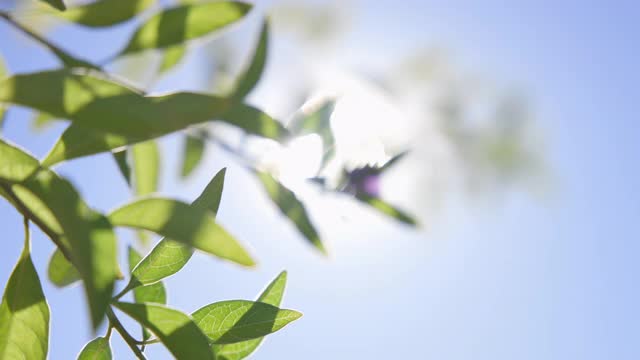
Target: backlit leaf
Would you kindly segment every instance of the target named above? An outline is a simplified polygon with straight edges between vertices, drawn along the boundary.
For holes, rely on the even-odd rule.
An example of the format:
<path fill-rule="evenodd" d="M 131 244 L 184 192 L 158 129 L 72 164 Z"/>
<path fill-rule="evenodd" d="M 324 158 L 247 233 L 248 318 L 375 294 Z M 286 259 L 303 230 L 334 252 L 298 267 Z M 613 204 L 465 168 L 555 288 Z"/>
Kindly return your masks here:
<path fill-rule="evenodd" d="M 241 19 L 248 13 L 252 6 L 246 3 L 235 1 L 216 1 L 197 4 L 179 6 L 167 9 L 153 16 L 138 28 L 121 54 L 129 54 L 148 49 L 157 48 L 164 48 L 182 44 L 190 40 L 198 38 L 225 27 Z"/>
<path fill-rule="evenodd" d="M 46 359 L 48 350 L 49 330 L 49 308 L 43 293 L 39 278 L 30 256 L 30 243 L 27 232 L 22 254 L 7 283 L 0 307 L 0 359 Z"/>
<path fill-rule="evenodd" d="M 296 136 L 300 136 L 315 133 L 321 137 L 323 145 L 323 154 L 320 171 L 331 159 L 335 152 L 335 138 L 331 126 L 331 118 L 335 105 L 335 99 L 329 98 L 307 106 L 295 113 L 287 128 Z"/>
<path fill-rule="evenodd" d="M 277 140 L 282 138 L 288 134 L 288 131 L 276 120 L 264 112 L 254 107 L 239 103 L 235 105 L 218 120 L 222 121 L 240 128 L 249 134 L 253 134 Z"/>
<path fill-rule="evenodd" d="M 90 308 L 92 324 L 97 327 L 103 318 L 111 296 L 115 279 L 119 274 L 118 265 L 116 259 L 116 241 L 111 225 L 105 217 L 89 208 L 84 202 L 71 184 L 48 169 L 42 169 L 22 182 L 12 185 L 11 189 L 22 203 L 45 224 L 60 237 L 61 244 L 71 254 L 74 266 L 78 269 L 82 277 Z"/>
<path fill-rule="evenodd" d="M 42 131 L 54 124 L 56 117 L 44 112 L 38 112 L 34 117 L 31 123 L 31 129 L 38 131 Z"/>
<path fill-rule="evenodd" d="M 112 360 L 112 354 L 109 339 L 104 337 L 99 337 L 86 344 L 78 356 L 78 360 Z"/>
<path fill-rule="evenodd" d="M 189 260 L 193 253 L 192 247 L 183 243 L 172 240 L 168 238 L 163 238 L 151 251 L 132 271 L 132 279 L 127 287 L 133 287 L 143 284 L 152 284 L 179 271 Z M 214 177 L 192 205 L 200 209 L 206 209 L 215 214 L 217 213 L 221 199 L 224 183 L 225 169 L 221 169 Z"/>
<path fill-rule="evenodd" d="M 166 304 L 167 299 L 165 286 L 161 281 L 150 285 L 137 287 L 133 289 L 134 301 L 137 303 L 151 303 Z M 140 261 L 142 257 L 133 247 L 129 246 L 128 251 L 129 272 L 131 272 Z M 143 327 L 143 340 L 146 340 L 150 338 L 149 332 Z"/>
<path fill-rule="evenodd" d="M 113 152 L 113 157 L 120 172 L 123 176 L 127 184 L 131 185 L 131 169 L 128 162 L 128 156 L 129 151 L 125 147 L 124 149 Z"/>
<path fill-rule="evenodd" d="M 397 220 L 403 223 L 413 226 L 417 226 L 418 224 L 414 218 L 408 214 L 396 208 L 383 200 L 382 199 L 364 194 L 359 194 L 355 197 L 362 202 L 369 205 L 380 212 Z"/>
<path fill-rule="evenodd" d="M 161 305 L 153 304 L 137 304 L 120 302 L 115 304 L 117 308 L 124 312 L 146 328 L 152 331 L 158 338 L 177 359 L 200 359 L 204 360 L 208 359 L 213 360 L 213 354 L 206 336 L 202 332 L 193 321 L 191 317 L 179 311 Z"/>
<path fill-rule="evenodd" d="M 202 159 L 204 153 L 205 147 L 205 143 L 203 139 L 198 137 L 187 135 L 184 141 L 184 146 L 182 167 L 181 176 L 185 177 L 189 176 L 194 169 L 195 169 Z"/>
<path fill-rule="evenodd" d="M 54 117 L 62 119 L 75 120 L 73 115 L 78 111 L 97 98 L 102 98 L 116 95 L 136 93 L 133 89 L 109 80 L 97 73 L 77 70 L 62 69 L 57 70 L 15 75 L 0 81 L 0 102 L 7 102 L 32 108 L 39 111 L 47 113 Z"/>
<path fill-rule="evenodd" d="M 131 151 L 134 169 L 133 176 L 134 174 L 135 193 L 138 195 L 145 195 L 156 192 L 158 188 L 160 154 L 157 143 L 153 140 L 149 140 L 144 142 L 138 143 L 131 147 Z"/>
<path fill-rule="evenodd" d="M 139 199 L 116 210 L 109 215 L 109 219 L 114 226 L 122 226 L 148 230 L 199 249 L 206 252 L 242 265 L 251 266 L 255 264 L 251 257 L 235 238 L 222 227 L 215 222 L 215 217 L 211 212 L 197 208 L 176 200 L 154 197 Z"/>
<path fill-rule="evenodd" d="M 291 220 L 306 239 L 315 247 L 323 253 L 327 253 L 317 232 L 310 219 L 303 204 L 297 198 L 294 193 L 279 182 L 267 173 L 262 172 L 258 172 L 257 177 L 261 182 L 273 202 L 277 205 L 281 212 Z"/>
<path fill-rule="evenodd" d="M 48 268 L 48 278 L 56 287 L 65 287 L 81 279 L 81 276 L 75 267 L 67 260 L 59 249 L 56 249 L 53 253 L 49 261 Z"/>
<path fill-rule="evenodd" d="M 53 7 L 61 11 L 65 11 L 66 7 L 62 0 L 39 0 L 47 3 Z"/>
<path fill-rule="evenodd" d="M 218 345 L 213 345 L 214 351 L 218 360 L 238 360 L 246 358 L 258 348 L 264 338 L 262 337 L 237 343 Z M 261 294 L 257 301 L 278 307 L 279 307 L 286 287 L 287 275 L 286 271 L 283 271 L 271 282 Z"/>
<path fill-rule="evenodd" d="M 58 16 L 78 24 L 90 27 L 102 27 L 111 26 L 126 21 L 130 19 L 150 6 L 155 0 L 98 0 L 82 5 L 72 7 Z"/>
<path fill-rule="evenodd" d="M 262 27 L 258 42 L 248 67 L 241 75 L 237 83 L 233 96 L 237 99 L 243 99 L 256 85 L 260 79 L 264 70 L 267 55 L 269 34 L 269 25 L 267 21 L 265 21 Z"/>
<path fill-rule="evenodd" d="M 282 309 L 265 303 L 242 300 L 231 300 L 214 303 L 203 307 L 194 312 L 192 316 L 195 322 L 212 342 L 218 344 L 228 344 L 262 337 L 277 331 L 296 319 L 300 318 L 302 314 L 293 310 Z"/>
<path fill-rule="evenodd" d="M 0 139 L 0 160 L 0 179 L 1 179 L 11 182 L 19 182 L 25 179 L 39 168 L 40 164 L 35 158 L 16 146 L 8 143 Z"/>
<path fill-rule="evenodd" d="M 186 93 L 176 93 L 158 97 L 141 97 L 135 94 L 118 96 L 96 100 L 81 110 L 74 114 L 74 121 L 64 133 L 42 163 L 46 166 L 50 166 L 60 161 L 98 153 L 161 136 L 197 124 L 212 120 L 219 120 L 241 128 L 249 133 L 272 138 L 280 138 L 286 131 L 280 124 L 268 115 L 257 109 L 243 104 L 236 104 L 229 110 L 231 103 L 226 99 L 204 94 Z"/>
<path fill-rule="evenodd" d="M 187 47 L 183 45 L 177 45 L 168 48 L 164 51 L 162 61 L 159 69 L 159 73 L 161 74 L 168 71 L 181 62 L 187 53 Z"/>

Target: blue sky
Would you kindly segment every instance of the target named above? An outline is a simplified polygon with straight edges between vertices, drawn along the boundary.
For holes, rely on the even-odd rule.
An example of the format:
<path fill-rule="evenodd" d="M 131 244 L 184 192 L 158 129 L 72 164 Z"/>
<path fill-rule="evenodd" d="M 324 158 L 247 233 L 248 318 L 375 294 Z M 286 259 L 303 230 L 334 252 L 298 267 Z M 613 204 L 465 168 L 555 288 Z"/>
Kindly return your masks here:
<path fill-rule="evenodd" d="M 515 191 L 493 204 L 473 204 L 456 199 L 428 232 L 414 232 L 371 216 L 338 231 L 327 230 L 334 242 L 332 258 L 317 256 L 277 214 L 253 182 L 240 168 L 231 166 L 219 221 L 253 246 L 261 266 L 251 272 L 200 255 L 168 282 L 170 305 L 189 312 L 213 300 L 254 297 L 282 268 L 289 271 L 289 285 L 284 304 L 305 313 L 303 319 L 269 338 L 256 355 L 256 359 L 387 359 L 391 358 L 446 359 L 637 359 L 640 336 L 640 293 L 637 286 L 640 207 L 638 160 L 640 128 L 635 118 L 640 97 L 638 6 L 632 2 L 522 1 L 506 6 L 502 1 L 356 1 L 352 27 L 341 44 L 352 53 L 346 60 L 365 66 L 368 57 L 404 52 L 420 45 L 444 45 L 462 65 L 522 86 L 533 99 L 536 114 L 546 139 L 546 154 L 556 182 L 553 193 L 543 200 Z M 51 359 L 71 359 L 91 337 L 80 287 L 58 290 L 43 282 L 52 310 Z M 58 171 L 71 177 L 91 205 L 103 210 L 113 209 L 130 196 L 109 158 L 101 155 L 62 165 Z M 212 154 L 194 179 L 184 184 L 175 179 L 177 138 L 171 136 L 162 140 L 167 160 L 162 192 L 183 199 L 193 199 L 216 170 L 229 164 L 229 159 Z M 15 73 L 53 66 L 45 52 L 21 40 L 4 24 L 0 24 L 0 50 Z M 0 255 L 0 283 L 5 283 L 21 249 L 21 221 L 7 203 L 1 202 L 0 215 L 4 250 Z M 13 110 L 4 135 L 42 157 L 63 127 L 32 137 L 25 110 Z M 127 26 L 95 34 L 83 30 L 77 38 L 66 38 L 63 30 L 51 35 L 62 44 L 89 46 L 128 33 Z M 52 244 L 37 231 L 33 243 L 34 260 L 43 280 Z M 123 342 L 115 336 L 112 342 L 118 358 L 128 358 Z M 111 53 L 112 48 L 91 49 L 96 60 Z M 166 358 L 166 353 L 149 347 L 150 358 Z M 198 74 L 185 74 L 186 82 Z"/>

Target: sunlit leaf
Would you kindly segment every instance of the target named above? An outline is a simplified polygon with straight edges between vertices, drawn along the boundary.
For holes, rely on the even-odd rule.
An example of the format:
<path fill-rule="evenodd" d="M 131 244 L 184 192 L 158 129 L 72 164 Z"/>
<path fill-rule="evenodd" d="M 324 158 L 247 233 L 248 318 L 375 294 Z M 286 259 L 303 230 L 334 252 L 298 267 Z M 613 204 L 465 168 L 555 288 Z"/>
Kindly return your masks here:
<path fill-rule="evenodd" d="M 286 132 L 278 122 L 259 110 L 242 104 L 235 105 L 229 110 L 230 102 L 225 99 L 203 94 L 187 93 L 178 93 L 164 96 L 144 98 L 134 94 L 96 100 L 74 115 L 77 120 L 67 129 L 43 162 L 44 166 L 50 166 L 60 161 L 98 153 L 161 136 L 193 125 L 211 120 L 223 121 L 241 128 L 247 132 L 267 137 L 278 138 Z"/>
<path fill-rule="evenodd" d="M 43 293 L 39 278 L 30 256 L 30 247 L 29 236 L 27 232 L 22 254 L 7 283 L 0 307 L 0 359 L 27 359 L 31 360 L 46 359 L 48 350 L 49 332 L 49 308 Z"/>
<path fill-rule="evenodd" d="M 135 193 L 138 195 L 145 195 L 156 192 L 158 188 L 159 171 L 160 163 L 160 154 L 157 143 L 153 140 L 149 140 L 144 142 L 138 143 L 131 147 L 131 151 L 134 169 L 133 176 L 134 174 Z"/>
<path fill-rule="evenodd" d="M 161 305 L 153 304 L 136 304 L 119 302 L 115 304 L 117 308 L 124 312 L 146 328 L 152 331 L 158 338 L 177 359 L 200 359 L 204 360 L 208 359 L 213 360 L 213 354 L 207 338 L 188 315 L 176 310 Z"/>
<path fill-rule="evenodd" d="M 123 176 L 127 184 L 131 185 L 131 169 L 128 162 L 128 152 L 127 148 L 113 152 L 113 157 L 120 172 Z"/>
<path fill-rule="evenodd" d="M 394 156 L 383 165 L 379 170 L 380 173 L 386 171 L 391 168 L 404 158 L 405 158 L 408 153 L 408 151 L 404 151 Z"/>
<path fill-rule="evenodd" d="M 25 179 L 39 168 L 40 164 L 36 159 L 21 149 L 0 139 L 0 166 L 0 179 L 1 179 L 11 182 L 19 182 Z"/>
<path fill-rule="evenodd" d="M 233 96 L 237 99 L 243 99 L 256 85 L 260 79 L 264 70 L 267 55 L 269 34 L 269 25 L 267 21 L 265 21 L 262 27 L 260 35 L 250 63 L 246 70 L 243 72 L 238 80 Z"/>
<path fill-rule="evenodd" d="M 190 135 L 186 135 L 184 142 L 184 148 L 183 155 L 181 177 L 188 177 L 201 161 L 204 153 L 205 147 L 205 143 L 203 139 L 199 137 L 195 137 Z"/>
<path fill-rule="evenodd" d="M 162 282 L 158 282 L 150 285 L 137 287 L 133 290 L 134 294 L 134 299 L 136 303 L 153 303 L 166 304 L 166 290 Z M 133 248 L 129 246 L 128 251 L 129 268 L 131 272 L 142 259 L 142 256 Z"/>
<path fill-rule="evenodd" d="M 137 303 L 151 303 L 166 304 L 167 298 L 165 286 L 161 281 L 150 285 L 137 287 L 133 289 L 134 301 Z M 129 246 L 128 251 L 129 270 L 131 272 L 140 261 L 142 257 L 133 247 Z M 143 340 L 146 340 L 150 338 L 149 332 L 143 327 Z"/>
<path fill-rule="evenodd" d="M 213 345 L 214 351 L 218 360 L 238 360 L 246 358 L 258 348 L 264 338 L 258 338 L 241 342 L 229 344 Z M 287 275 L 286 271 L 283 271 L 271 282 L 261 294 L 257 301 L 278 307 L 279 307 L 286 287 Z"/>
<path fill-rule="evenodd" d="M 206 252 L 242 265 L 251 266 L 255 264 L 251 257 L 235 238 L 222 227 L 215 222 L 215 217 L 211 212 L 194 207 L 180 201 L 162 198 L 144 198 L 128 204 L 116 210 L 109 215 L 109 219 L 114 226 L 122 226 L 148 230 L 199 249 Z"/>
<path fill-rule="evenodd" d="M 61 11 L 65 11 L 66 9 L 66 7 L 62 0 L 40 0 L 40 1 L 48 3 L 48 4 L 57 9 Z"/>
<path fill-rule="evenodd" d="M 73 115 L 78 111 L 97 98 L 102 98 L 116 95 L 136 93 L 133 89 L 107 79 L 97 73 L 77 70 L 63 69 L 25 74 L 17 74 L 0 81 L 0 102 L 6 102 L 29 107 L 39 111 L 47 113 L 54 117 L 62 119 L 75 120 Z"/>
<path fill-rule="evenodd" d="M 83 5 L 72 7 L 58 15 L 61 17 L 72 22 L 90 27 L 105 27 L 114 25 L 126 21 L 130 19 L 150 6 L 155 0 L 98 0 Z"/>
<path fill-rule="evenodd" d="M 264 112 L 254 107 L 247 105 L 238 103 L 222 116 L 219 120 L 238 127 L 248 133 L 278 140 L 286 136 L 289 132 L 279 122 Z"/>
<path fill-rule="evenodd" d="M 242 300 L 231 300 L 214 303 L 203 307 L 194 312 L 192 316 L 195 322 L 212 342 L 218 344 L 228 344 L 262 337 L 277 331 L 296 319 L 300 318 L 302 314 L 293 310 L 282 309 L 265 303 Z"/>
<path fill-rule="evenodd" d="M 297 111 L 288 125 L 288 128 L 294 136 L 300 136 L 315 133 L 321 137 L 323 144 L 323 155 L 321 163 L 321 169 L 325 166 L 333 156 L 335 152 L 335 138 L 331 126 L 331 118 L 335 105 L 335 99 L 328 98 Z"/>
<path fill-rule="evenodd" d="M 204 36 L 214 31 L 219 30 L 241 19 L 248 13 L 252 6 L 246 3 L 234 1 L 217 1 L 198 4 L 177 6 L 163 11 L 153 16 L 138 28 L 120 55 L 123 55 L 154 48 L 164 48 L 182 44 L 190 40 Z"/>
<path fill-rule="evenodd" d="M 35 114 L 35 115 L 31 123 L 31 128 L 36 131 L 42 131 L 54 124 L 56 117 L 53 116 L 45 112 L 39 112 Z"/>
<path fill-rule="evenodd" d="M 147 97 L 123 85 L 92 73 L 64 70 L 16 75 L 0 82 L 0 101 L 26 106 L 72 122 L 44 161 L 46 167 L 66 159 L 94 154 L 158 137 L 196 124 L 214 120 L 222 121 L 238 127 L 251 134 L 278 139 L 288 133 L 280 123 L 256 108 L 227 99 L 211 95 L 185 92 Z"/>
<path fill-rule="evenodd" d="M 296 227 L 311 244 L 323 253 L 327 253 L 316 230 L 311 221 L 303 204 L 297 198 L 294 193 L 279 182 L 267 173 L 262 172 L 258 172 L 257 176 L 263 185 L 266 191 L 272 200 L 278 207 L 282 213 L 290 219 L 294 223 Z"/>
<path fill-rule="evenodd" d="M 179 271 L 189 260 L 193 253 L 192 247 L 183 243 L 172 240 L 168 238 L 163 238 L 151 251 L 132 271 L 132 279 L 127 287 L 134 287 L 139 285 L 152 284 Z M 215 214 L 217 213 L 221 199 L 224 183 L 225 169 L 221 169 L 209 183 L 198 198 L 190 205 L 202 209 L 206 209 Z"/>
<path fill-rule="evenodd" d="M 86 344 L 78 356 L 78 360 L 112 360 L 112 354 L 109 339 L 104 337 L 99 337 Z"/>
<path fill-rule="evenodd" d="M 418 225 L 417 221 L 413 217 L 389 204 L 382 199 L 362 193 L 356 195 L 356 198 L 362 202 L 367 204 L 384 214 L 393 218 L 403 223 L 414 226 Z"/>
<path fill-rule="evenodd" d="M 53 253 L 49 261 L 48 268 L 48 272 L 47 270 L 49 280 L 57 287 L 65 287 L 81 279 L 81 275 L 73 265 L 67 260 L 59 249 L 56 249 Z"/>
<path fill-rule="evenodd" d="M 91 312 L 92 323 L 96 328 L 103 318 L 112 293 L 115 278 L 120 274 L 116 258 L 116 241 L 111 225 L 105 217 L 89 208 L 84 202 L 71 184 L 48 169 L 42 169 L 22 182 L 12 185 L 11 189 L 22 203 L 45 224 L 60 236 L 61 245 L 71 254 L 74 265 L 81 273 Z"/>
<path fill-rule="evenodd" d="M 187 47 L 183 45 L 177 45 L 168 48 L 164 50 L 162 61 L 158 70 L 161 74 L 168 71 L 181 62 L 187 53 Z"/>

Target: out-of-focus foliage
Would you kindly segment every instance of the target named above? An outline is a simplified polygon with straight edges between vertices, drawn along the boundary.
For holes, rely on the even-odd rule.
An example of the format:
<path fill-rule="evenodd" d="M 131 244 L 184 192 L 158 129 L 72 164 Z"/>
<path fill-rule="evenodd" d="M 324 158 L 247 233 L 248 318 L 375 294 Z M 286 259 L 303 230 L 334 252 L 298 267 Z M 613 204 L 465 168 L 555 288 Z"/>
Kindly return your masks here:
<path fill-rule="evenodd" d="M 327 252 L 306 195 L 310 188 L 322 194 L 335 194 L 376 211 L 388 219 L 416 228 L 419 220 L 404 207 L 409 204 L 388 196 L 387 179 L 409 179 L 408 196 L 412 199 L 437 197 L 437 183 L 461 182 L 466 188 L 493 189 L 524 180 L 543 170 L 541 159 L 531 148 L 526 102 L 516 96 L 478 91 L 450 64 L 432 53 L 409 55 L 392 68 L 352 72 L 333 77 L 338 91 L 316 91 L 328 77 L 323 73 L 316 78 L 299 76 L 287 69 L 284 81 L 297 82 L 285 91 L 269 90 L 273 98 L 280 96 L 287 111 L 265 111 L 258 92 L 272 66 L 273 34 L 293 34 L 294 49 L 310 52 L 317 63 L 319 48 L 327 64 L 332 43 L 348 29 L 350 1 L 315 4 L 289 1 L 275 4 L 268 19 L 261 16 L 247 54 L 237 53 L 235 39 L 223 36 L 232 25 L 240 25 L 257 10 L 250 4 L 238 1 L 207 1 L 99 0 L 83 2 L 44 0 L 43 11 L 27 21 L 9 12 L 0 12 L 0 19 L 51 53 L 59 62 L 60 68 L 8 75 L 0 65 L 0 125 L 7 106 L 19 106 L 34 110 L 33 128 L 43 129 L 55 119 L 68 126 L 48 154 L 40 161 L 18 146 L 0 138 L 0 195 L 56 245 L 47 268 L 49 281 L 61 288 L 80 281 L 83 285 L 94 331 L 107 319 L 108 333 L 87 343 L 78 358 L 111 358 L 110 337 L 113 331 L 119 333 L 137 358 L 144 359 L 144 347 L 161 342 L 177 359 L 242 359 L 253 353 L 265 337 L 302 316 L 299 312 L 280 308 L 286 282 L 286 273 L 279 274 L 257 299 L 213 302 L 190 315 L 167 306 L 167 291 L 162 280 L 184 268 L 196 249 L 236 264 L 252 267 L 256 262 L 244 245 L 216 221 L 224 185 L 225 168 L 218 172 L 192 204 L 158 196 L 163 153 L 160 138 L 171 133 L 183 139 L 178 175 L 185 179 L 194 174 L 213 147 L 234 157 L 288 222 L 320 253 Z M 29 255 L 28 241 L 6 288 L 0 312 L 0 357 L 47 358 L 48 306 Z M 106 215 L 92 209 L 72 183 L 49 168 L 56 164 L 104 152 L 110 152 L 135 199 Z M 43 24 L 52 19 L 58 26 L 80 25 L 84 31 L 105 30 L 129 21 L 136 28 L 103 61 L 87 62 L 88 53 L 49 42 Z M 193 56 L 203 60 L 202 77 L 206 90 L 153 93 L 153 85 Z M 116 227 L 136 228 L 142 242 L 128 247 L 129 279 L 116 295 L 117 282 L 125 277 L 118 262 Z M 121 323 L 116 309 L 134 319 L 143 328 L 142 341 L 136 340 Z M 148 250 L 146 230 L 164 236 L 149 252 L 138 252 L 136 248 Z M 404 139 L 394 138 L 401 123 L 410 129 Z M 401 105 L 411 109 L 409 121 L 401 116 Z M 425 162 L 439 171 L 423 172 Z M 120 301 L 131 292 L 134 303 Z M 158 61 L 149 65 L 154 53 Z"/>

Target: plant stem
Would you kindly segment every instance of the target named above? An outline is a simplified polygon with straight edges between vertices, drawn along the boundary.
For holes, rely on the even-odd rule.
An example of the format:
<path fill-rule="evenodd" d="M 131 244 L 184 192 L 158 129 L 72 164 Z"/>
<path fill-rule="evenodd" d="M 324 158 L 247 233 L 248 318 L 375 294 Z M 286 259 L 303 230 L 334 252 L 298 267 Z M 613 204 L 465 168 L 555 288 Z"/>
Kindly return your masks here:
<path fill-rule="evenodd" d="M 112 307 L 108 307 L 106 313 L 110 323 L 113 328 L 118 332 L 128 345 L 134 353 L 138 359 L 142 360 L 146 360 L 146 358 L 142 352 L 137 346 L 139 342 L 130 335 L 119 320 L 111 308 Z"/>
<path fill-rule="evenodd" d="M 69 54 L 40 35 L 13 19 L 9 14 L 0 11 L 0 18 L 2 18 L 15 28 L 26 35 L 50 50 L 64 64 L 70 66 L 77 66 L 79 65 L 96 69 L 100 69 L 98 67 L 83 60 L 77 59 Z"/>
<path fill-rule="evenodd" d="M 59 234 L 58 234 L 50 228 L 40 219 L 26 207 L 26 206 L 15 194 L 9 185 L 0 182 L 0 186 L 11 199 L 17 209 L 23 216 L 31 221 L 35 224 L 51 239 L 67 260 L 73 264 L 74 263 L 72 257 L 67 248 L 62 242 Z"/>

